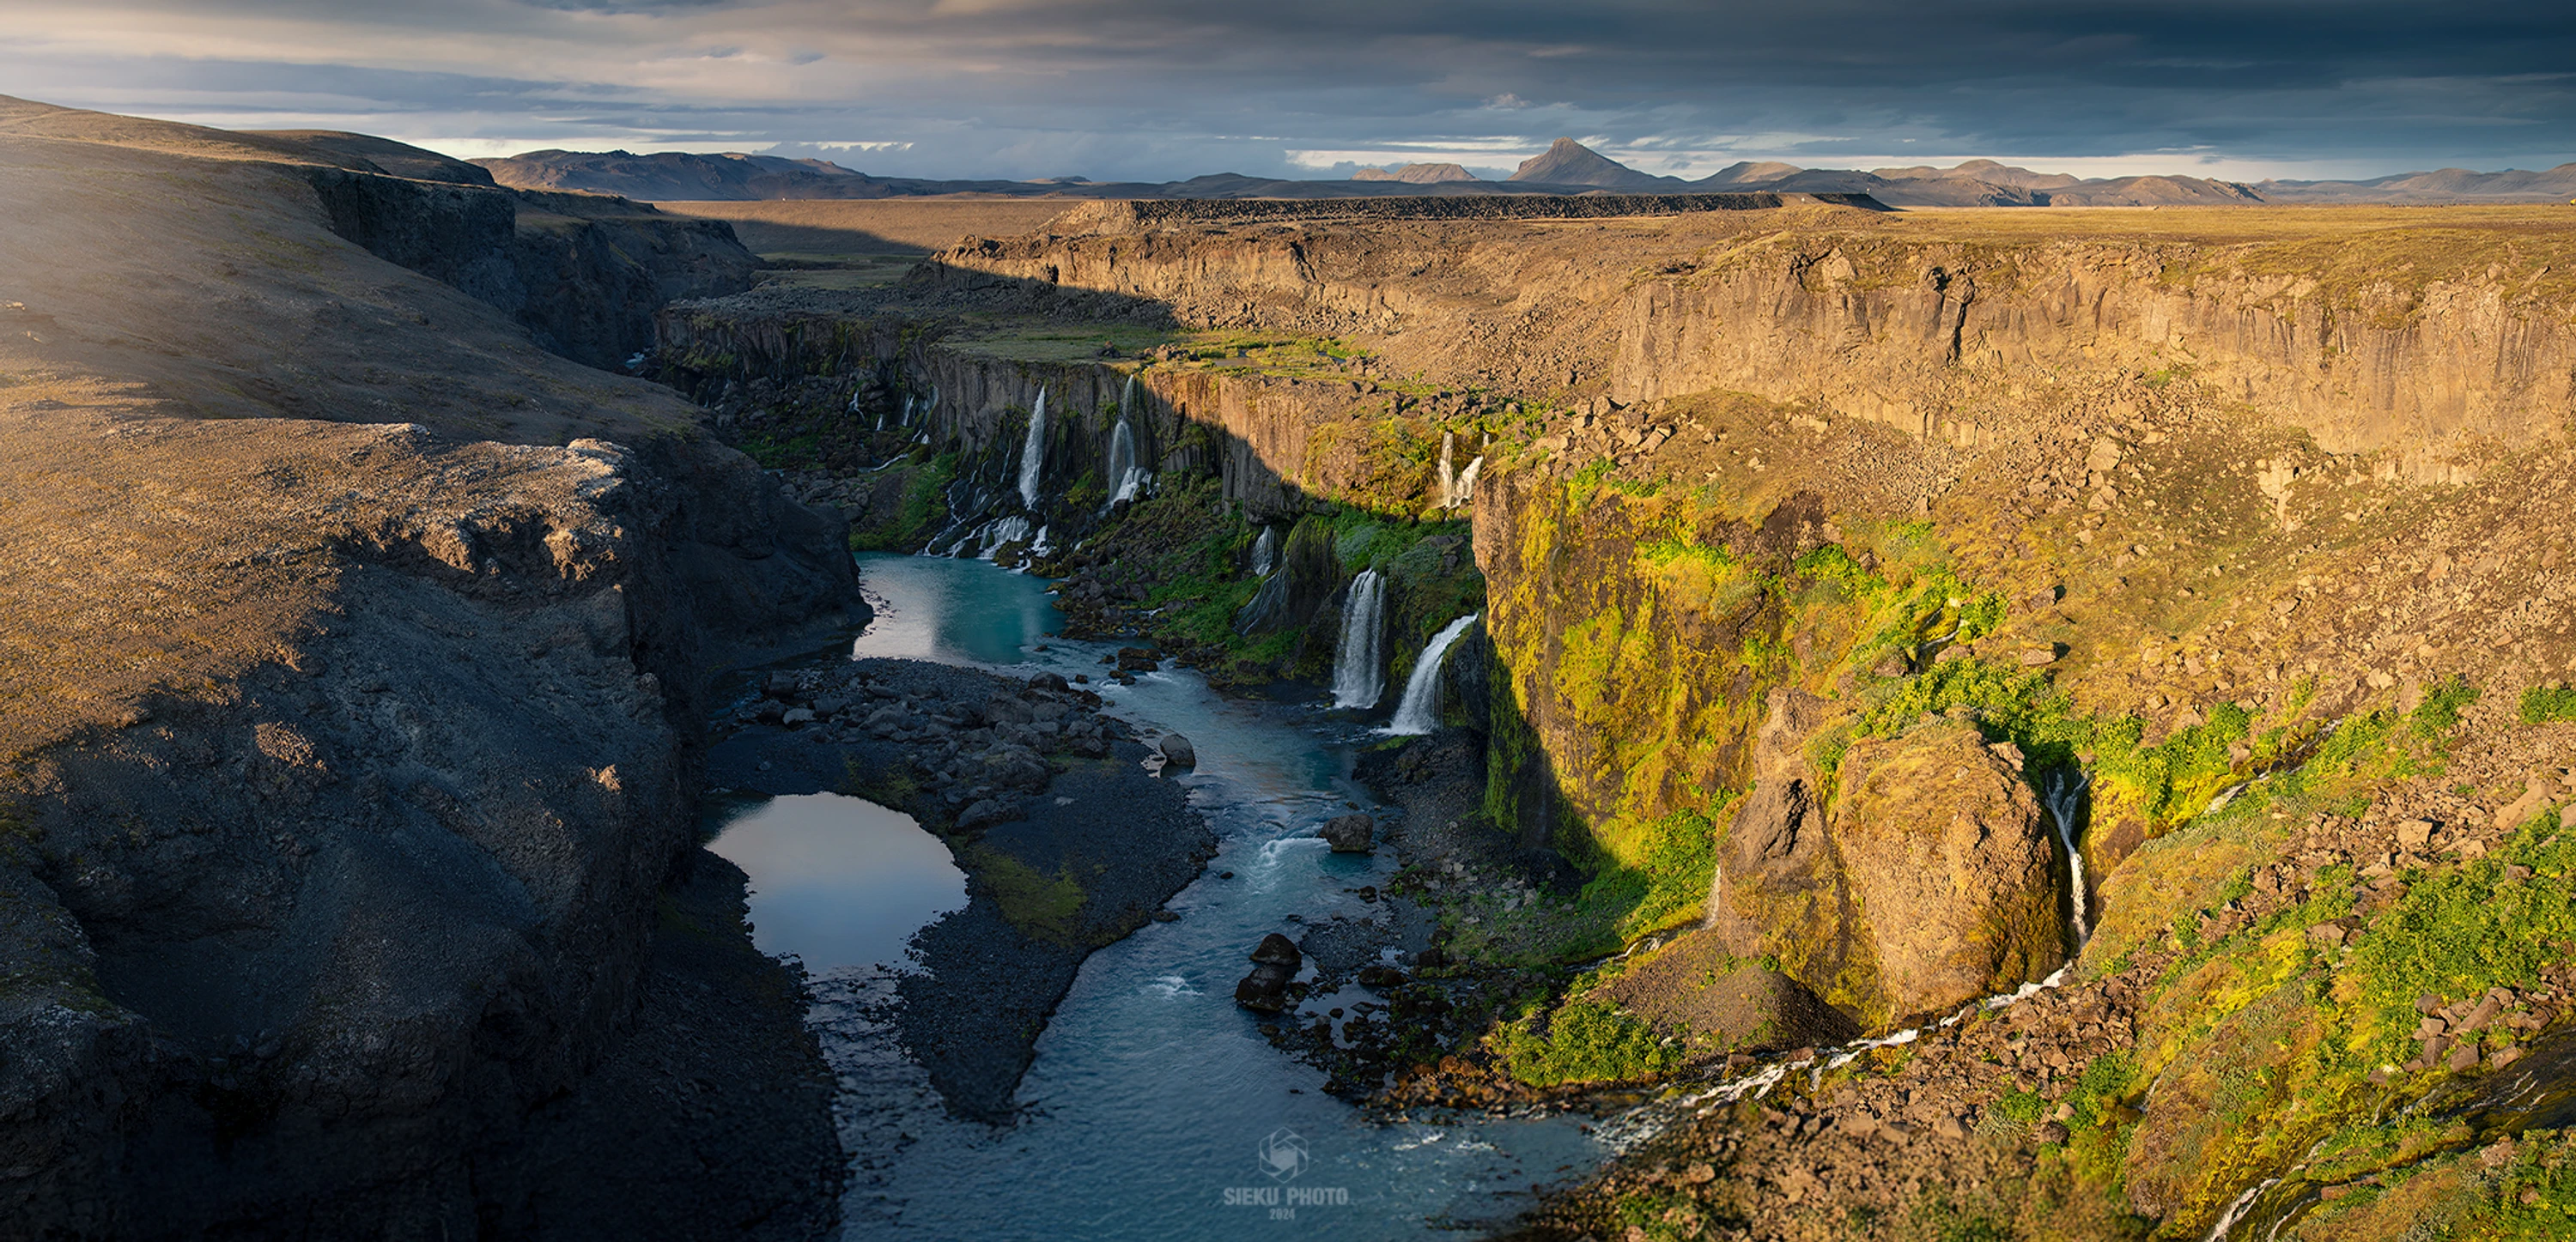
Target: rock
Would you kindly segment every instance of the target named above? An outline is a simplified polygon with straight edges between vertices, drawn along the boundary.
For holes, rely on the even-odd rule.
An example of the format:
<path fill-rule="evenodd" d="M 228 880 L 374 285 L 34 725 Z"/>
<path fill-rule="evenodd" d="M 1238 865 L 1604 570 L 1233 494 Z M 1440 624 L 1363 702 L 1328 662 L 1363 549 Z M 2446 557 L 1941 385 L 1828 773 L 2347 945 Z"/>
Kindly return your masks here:
<path fill-rule="evenodd" d="M 1966 1136 L 1966 1129 L 1957 1117 L 1945 1114 L 1936 1118 L 1932 1124 L 1933 1132 L 1941 1138 L 1954 1141 L 1963 1140 Z"/>
<path fill-rule="evenodd" d="M 1330 845 L 1333 853 L 1369 853 L 1373 846 L 1373 820 L 1366 814 L 1348 814 L 1329 820 L 1320 828 L 1320 834 Z"/>
<path fill-rule="evenodd" d="M 783 712 L 780 723 L 791 728 L 811 723 L 817 718 L 816 712 L 810 708 L 798 707 Z"/>
<path fill-rule="evenodd" d="M 1041 672 L 1031 676 L 1028 680 L 1028 687 L 1033 690 L 1046 690 L 1058 692 L 1068 692 L 1070 687 L 1067 681 L 1062 675 L 1052 672 Z"/>
<path fill-rule="evenodd" d="M 1800 1045 L 1844 1043 L 1860 1034 L 1858 1026 L 1791 977 L 1730 954 L 1724 935 L 1711 928 L 1693 930 L 1630 968 L 1604 990 L 1612 1000 L 1662 1030 L 1695 1035 L 1721 1046 L 1766 1052 Z"/>
<path fill-rule="evenodd" d="M 2070 1136 L 2068 1128 L 2062 1123 L 2050 1121 L 2042 1123 L 2033 1129 L 2033 1138 L 2042 1144 L 2061 1145 L 2067 1142 Z"/>
<path fill-rule="evenodd" d="M 1266 935 L 1250 955 L 1250 960 L 1256 963 L 1286 966 L 1292 973 L 1302 966 L 1302 955 L 1295 943 L 1282 934 L 1274 932 Z"/>
<path fill-rule="evenodd" d="M 1384 990 L 1400 987 L 1409 982 L 1409 977 L 1399 968 L 1383 964 L 1371 964 L 1360 969 L 1356 980 L 1362 985 L 1373 989 Z"/>
<path fill-rule="evenodd" d="M 2396 825 L 2396 839 L 2401 849 L 2411 852 L 2421 852 L 2427 845 L 2434 827 L 2430 821 L 2422 819 L 2412 819 Z"/>
<path fill-rule="evenodd" d="M 1159 740 L 1158 747 L 1168 766 L 1188 768 L 1196 766 L 1195 748 L 1185 736 L 1177 734 L 1167 734 Z"/>
<path fill-rule="evenodd" d="M 1027 724 L 1035 721 L 1035 715 L 1030 705 L 1012 697 L 994 696 L 985 703 L 982 714 L 984 721 L 993 724 Z"/>
<path fill-rule="evenodd" d="M 2519 1046 L 2509 1046 L 2496 1052 L 2489 1060 L 2490 1068 L 2501 1069 L 2514 1063 L 2525 1055 L 2525 1050 Z"/>
<path fill-rule="evenodd" d="M 2480 1048 L 2475 1042 L 2463 1040 L 2452 1050 L 2447 1060 L 2447 1067 L 2454 1072 L 2466 1071 L 2478 1065 L 2480 1060 Z"/>
<path fill-rule="evenodd" d="M 1000 745 L 985 753 L 980 759 L 981 771 L 976 779 L 1000 787 L 1034 793 L 1043 790 L 1053 779 L 1053 769 L 1034 751 L 1020 745 Z"/>
<path fill-rule="evenodd" d="M 1019 818 L 1020 811 L 1016 805 L 997 799 L 983 799 L 975 802 L 964 809 L 957 818 L 957 828 L 962 831 L 972 831 Z"/>
<path fill-rule="evenodd" d="M 2064 959 L 2050 839 L 2035 797 L 2012 761 L 1989 750 L 1980 732 L 1968 723 L 1917 728 L 1895 739 L 1857 741 L 1844 756 L 1832 823 L 1835 849 L 1853 895 L 1867 913 L 1879 987 L 1893 1016 L 1942 1011 L 2044 976 Z"/>
<path fill-rule="evenodd" d="M 1151 648 L 1127 647 L 1119 649 L 1116 655 L 1116 668 L 1122 672 L 1145 672 L 1158 670 L 1160 663 L 1157 655 Z"/>
<path fill-rule="evenodd" d="M 1260 964 L 1239 982 L 1235 994 L 1236 1003 L 1245 1008 L 1264 1013 L 1279 1013 L 1287 1008 L 1286 988 L 1295 974 L 1294 968 L 1273 964 Z"/>
<path fill-rule="evenodd" d="M 2024 649 L 2019 656 L 2019 663 L 2025 667 L 2043 667 L 2054 663 L 2060 658 L 2061 653 L 2054 644 L 2050 646 Z"/>

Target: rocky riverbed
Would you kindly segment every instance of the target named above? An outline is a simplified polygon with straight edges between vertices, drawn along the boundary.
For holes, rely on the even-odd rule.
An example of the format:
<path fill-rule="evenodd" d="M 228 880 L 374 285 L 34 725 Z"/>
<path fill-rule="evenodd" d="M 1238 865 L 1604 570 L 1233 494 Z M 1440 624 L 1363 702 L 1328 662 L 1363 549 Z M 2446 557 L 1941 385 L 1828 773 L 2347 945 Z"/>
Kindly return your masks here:
<path fill-rule="evenodd" d="M 945 838 L 969 878 L 970 903 L 920 932 L 913 945 L 923 972 L 900 976 L 894 1023 L 950 1109 L 979 1121 L 1007 1122 L 1038 1037 L 1088 954 L 1145 924 L 1214 852 L 1215 839 L 1176 784 L 1160 779 L 1162 752 L 1139 743 L 1133 725 L 1100 711 L 1099 696 L 1048 672 L 1021 681 L 955 666 L 896 659 L 845 660 L 837 656 L 762 674 L 716 724 L 709 779 L 721 789 L 774 796 L 821 792 L 852 793 L 904 811 Z"/>

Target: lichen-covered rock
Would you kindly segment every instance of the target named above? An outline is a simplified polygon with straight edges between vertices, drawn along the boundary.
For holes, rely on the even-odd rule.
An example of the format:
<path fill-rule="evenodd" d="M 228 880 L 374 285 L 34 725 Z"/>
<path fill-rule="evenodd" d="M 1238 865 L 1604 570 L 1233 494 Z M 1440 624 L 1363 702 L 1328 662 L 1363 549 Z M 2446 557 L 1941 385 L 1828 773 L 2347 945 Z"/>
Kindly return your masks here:
<path fill-rule="evenodd" d="M 1603 990 L 1610 999 L 1660 1028 L 1692 1040 L 1695 1052 L 1766 1051 L 1845 1042 L 1859 1033 L 1858 1025 L 1791 977 L 1729 953 L 1723 936 L 1707 928 L 1690 932 L 1618 978 Z"/>
<path fill-rule="evenodd" d="M 1897 738 L 1856 742 L 1843 759 L 1834 811 L 1834 839 L 1855 903 L 1870 927 L 1881 987 L 1893 1015 L 1937 1012 L 2045 975 L 2064 959 L 2049 837 L 2036 798 L 2020 776 L 2020 753 L 2007 743 L 1989 747 L 1971 724 L 1947 723 L 1915 729 Z"/>

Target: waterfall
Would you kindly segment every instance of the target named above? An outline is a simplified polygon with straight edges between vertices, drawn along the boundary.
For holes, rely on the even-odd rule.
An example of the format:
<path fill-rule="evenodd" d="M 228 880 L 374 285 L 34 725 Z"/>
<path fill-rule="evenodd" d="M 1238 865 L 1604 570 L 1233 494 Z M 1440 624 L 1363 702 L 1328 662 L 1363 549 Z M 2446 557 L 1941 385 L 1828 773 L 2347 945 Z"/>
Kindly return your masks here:
<path fill-rule="evenodd" d="M 1031 413 L 1018 476 L 1018 490 L 1026 508 L 1035 511 L 1038 501 L 1044 450 L 1047 391 L 1042 387 Z"/>
<path fill-rule="evenodd" d="M 1367 709 L 1375 706 L 1383 694 L 1381 639 L 1384 579 L 1374 570 L 1363 570 L 1351 583 L 1343 613 L 1341 635 L 1333 671 L 1334 706 L 1344 709 Z"/>
<path fill-rule="evenodd" d="M 1426 646 L 1409 677 L 1398 707 L 1385 732 L 1392 735 L 1413 736 L 1428 734 L 1437 728 L 1440 692 L 1439 671 L 1450 648 L 1479 617 L 1479 613 L 1470 613 L 1450 623 L 1436 634 Z"/>
<path fill-rule="evenodd" d="M 1265 577 L 1272 571 L 1277 560 L 1277 540 L 1275 527 L 1264 526 L 1253 545 L 1250 571 L 1255 578 Z"/>
<path fill-rule="evenodd" d="M 1451 432 L 1444 432 L 1438 470 L 1440 493 L 1440 507 L 1444 509 L 1455 508 L 1472 501 L 1474 485 L 1480 471 L 1482 456 L 1473 457 L 1463 471 L 1453 469 L 1455 435 Z"/>
<path fill-rule="evenodd" d="M 2077 822 L 2090 777 L 2079 769 L 2071 774 L 2063 770 L 2050 773 L 2042 792 L 2045 804 L 2069 857 L 2072 896 L 2071 922 L 2078 951 L 2089 938 L 2087 895 L 2083 860 L 2077 842 Z"/>
<path fill-rule="evenodd" d="M 1151 475 L 1139 462 L 1131 420 L 1140 398 L 1140 384 L 1132 373 L 1127 379 L 1120 402 L 1118 420 L 1111 436 L 1106 475 L 1111 487 L 1110 504 L 1138 499 L 1151 481 Z"/>

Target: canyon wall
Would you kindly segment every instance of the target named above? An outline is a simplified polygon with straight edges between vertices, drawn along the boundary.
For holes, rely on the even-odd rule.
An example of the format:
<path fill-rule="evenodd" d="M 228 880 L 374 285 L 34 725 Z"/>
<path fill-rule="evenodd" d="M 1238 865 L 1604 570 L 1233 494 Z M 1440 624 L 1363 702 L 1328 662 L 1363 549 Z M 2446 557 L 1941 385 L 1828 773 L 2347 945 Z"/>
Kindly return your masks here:
<path fill-rule="evenodd" d="M 1051 305 L 1133 315 L 1148 307 L 1190 327 L 1246 326 L 1357 338 L 1406 370 L 1527 395 L 1650 400 L 1712 389 L 1742 391 L 1963 441 L 2009 435 L 2100 379 L 2139 374 L 2188 376 L 2339 453 L 2387 451 L 2410 477 L 2448 481 L 2456 459 L 2487 448 L 2522 449 L 2562 434 L 2576 413 L 2576 304 L 2549 261 L 2556 242 L 2398 227 L 2358 231 L 2349 241 L 2210 226 L 2137 236 L 2088 236 L 2085 226 L 1988 236 L 1958 219 L 1807 209 L 1611 224 L 1193 227 L 1187 224 L 967 242 L 939 256 L 925 283 L 962 289 L 1013 281 Z"/>
<path fill-rule="evenodd" d="M 313 168 L 305 173 L 337 233 L 382 258 L 445 282 L 515 317 L 549 351 L 603 369 L 622 370 L 628 358 L 653 348 L 653 312 L 671 300 L 731 294 L 747 287 L 760 262 L 738 243 L 728 222 L 662 215 L 649 206 L 610 196 L 524 191 L 414 180 L 335 168 Z"/>
<path fill-rule="evenodd" d="M 656 1141 L 609 1153 L 528 1150 L 532 1123 L 662 1105 L 593 1090 L 644 1012 L 651 946 L 681 931 L 751 951 L 738 924 L 671 925 L 663 885 L 694 851 L 703 713 L 722 670 L 820 643 L 859 611 L 841 524 L 789 501 L 760 469 L 695 428 L 696 412 L 661 388 L 563 363 L 492 306 L 341 239 L 302 168 L 59 139 L 0 138 L 0 262 L 14 314 L 0 345 L 0 562 L 0 829 L 0 1216 L 10 1234 L 48 1237 L 369 1236 L 590 1235 L 651 1219 L 683 1231 L 740 1227 L 809 1236 L 832 1220 L 839 1162 L 824 1092 L 774 1078 L 720 1112 L 761 1112 L 772 1135 L 754 1171 Z M 426 215 L 407 259 L 470 284 L 487 273 L 492 217 L 461 197 Z M 704 985 L 797 1056 L 793 981 L 760 962 Z M 640 1169 L 656 1175 L 627 1222 L 567 1215 L 561 1205 Z M 729 918 L 722 892 L 690 906 Z"/>

